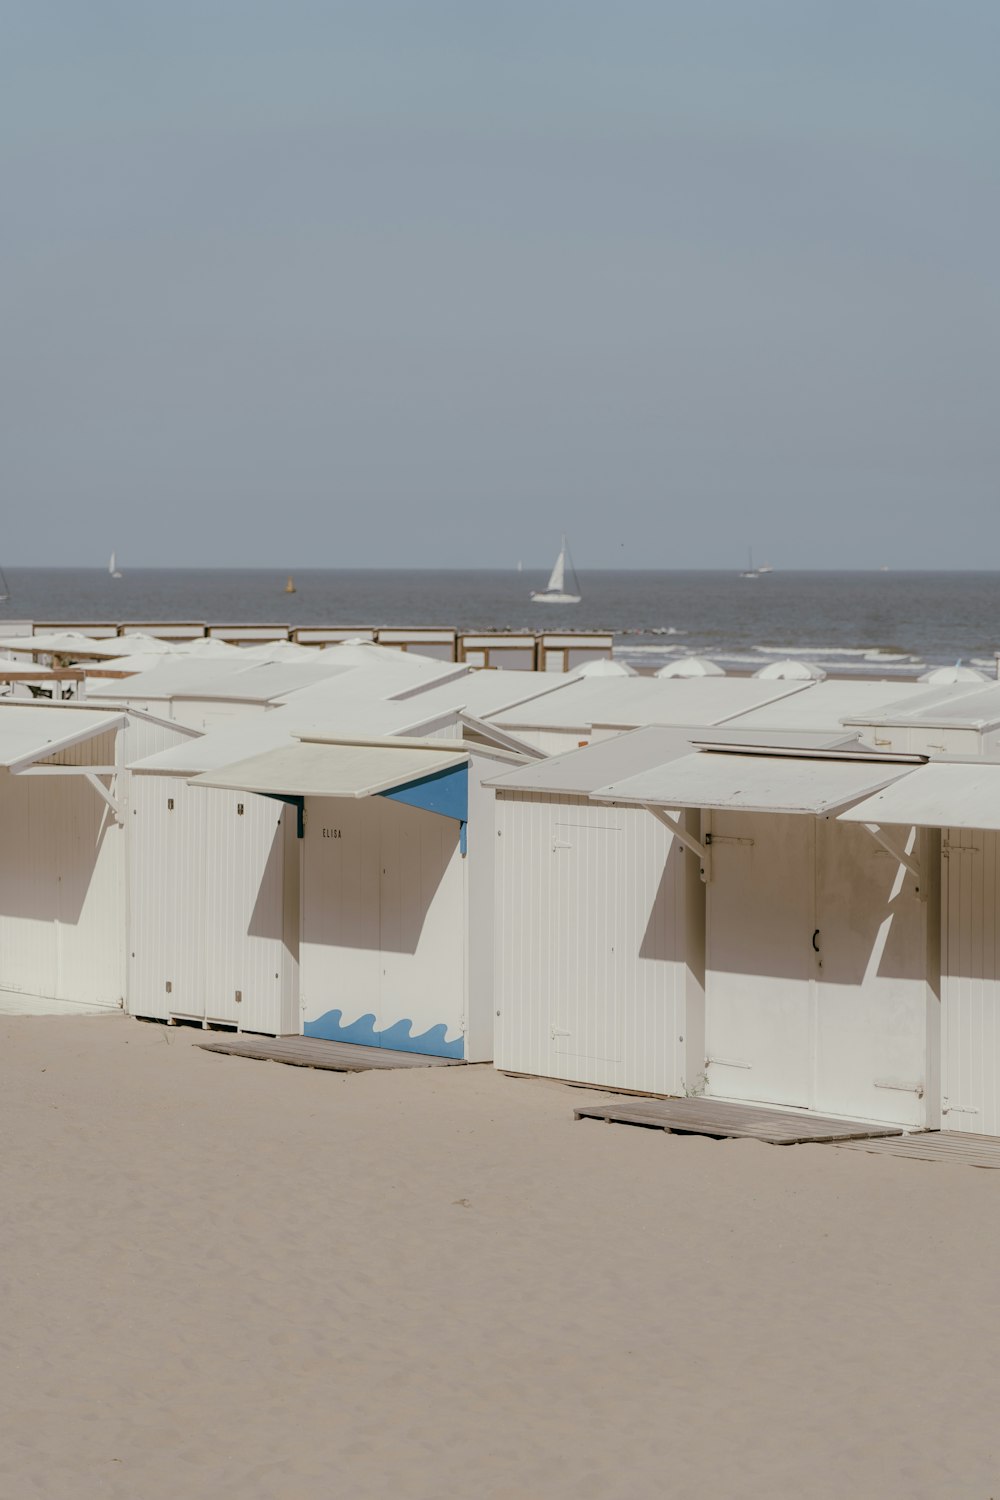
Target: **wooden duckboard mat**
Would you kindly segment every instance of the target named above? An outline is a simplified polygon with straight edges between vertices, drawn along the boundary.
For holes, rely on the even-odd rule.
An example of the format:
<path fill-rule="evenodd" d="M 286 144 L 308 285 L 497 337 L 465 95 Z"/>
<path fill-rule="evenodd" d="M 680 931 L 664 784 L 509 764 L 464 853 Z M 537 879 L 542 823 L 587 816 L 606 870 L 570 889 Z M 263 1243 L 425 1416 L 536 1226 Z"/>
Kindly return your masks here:
<path fill-rule="evenodd" d="M 243 1034 L 197 1043 L 203 1050 L 257 1060 L 280 1062 L 288 1065 L 344 1072 L 438 1066 L 464 1066 L 463 1060 L 303 1037 L 276 1038 Z"/>
<path fill-rule="evenodd" d="M 986 1169 L 1000 1169 L 1000 1138 L 961 1132 L 928 1131 L 886 1140 L 856 1141 L 839 1143 L 843 1148 L 888 1154 L 928 1162 L 949 1161 Z"/>
<path fill-rule="evenodd" d="M 902 1127 L 856 1122 L 767 1107 L 697 1097 L 656 1100 L 620 1097 L 614 1100 L 576 1108 L 575 1119 L 594 1119 L 659 1129 L 673 1133 L 697 1134 L 718 1138 L 751 1138 L 777 1145 L 813 1143 L 832 1143 L 874 1136 L 901 1136 Z"/>

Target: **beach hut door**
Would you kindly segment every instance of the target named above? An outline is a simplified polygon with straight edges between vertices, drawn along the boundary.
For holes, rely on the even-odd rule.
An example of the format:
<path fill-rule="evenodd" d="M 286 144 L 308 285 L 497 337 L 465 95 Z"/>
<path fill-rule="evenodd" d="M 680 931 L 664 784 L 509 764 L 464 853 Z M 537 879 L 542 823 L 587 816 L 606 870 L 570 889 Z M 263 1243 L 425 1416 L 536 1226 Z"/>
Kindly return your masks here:
<path fill-rule="evenodd" d="M 815 980 L 824 940 L 816 914 L 814 867 L 815 819 L 805 816 L 716 812 L 711 832 L 712 880 L 707 889 L 706 970 L 706 1092 L 721 1097 L 806 1106 L 812 1104 Z"/>
<path fill-rule="evenodd" d="M 557 962 L 553 964 L 550 1009 L 552 1039 L 555 1055 L 618 1063 L 622 1058 L 621 986 L 618 981 L 621 894 L 620 863 L 621 831 L 618 827 L 562 822 L 554 824 L 552 845 L 553 873 L 552 891 L 561 929 L 573 938 L 560 948 Z"/>

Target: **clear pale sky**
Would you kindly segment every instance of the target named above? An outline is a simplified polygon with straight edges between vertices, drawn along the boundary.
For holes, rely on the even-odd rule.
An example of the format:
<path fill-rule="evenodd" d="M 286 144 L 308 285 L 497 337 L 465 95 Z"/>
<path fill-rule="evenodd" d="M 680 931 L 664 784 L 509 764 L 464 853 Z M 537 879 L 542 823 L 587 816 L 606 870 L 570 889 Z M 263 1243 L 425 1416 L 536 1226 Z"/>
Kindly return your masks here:
<path fill-rule="evenodd" d="M 749 544 L 778 567 L 1000 567 L 1000 7 L 992 0 L 357 0 L 0 0 L 0 464 L 4 518 L 0 563 L 102 565 L 113 545 L 127 565 L 502 566 L 549 562 L 565 529 L 580 567 L 733 567 Z"/>

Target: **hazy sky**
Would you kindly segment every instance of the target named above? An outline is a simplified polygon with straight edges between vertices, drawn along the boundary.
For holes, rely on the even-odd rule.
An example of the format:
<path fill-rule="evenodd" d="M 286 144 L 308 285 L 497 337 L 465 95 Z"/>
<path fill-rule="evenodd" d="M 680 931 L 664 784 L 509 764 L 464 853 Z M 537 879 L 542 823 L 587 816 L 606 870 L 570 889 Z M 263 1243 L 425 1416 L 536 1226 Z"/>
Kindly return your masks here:
<path fill-rule="evenodd" d="M 4 519 L 0 563 L 101 564 L 113 545 L 128 565 L 502 565 L 549 561 L 566 529 L 580 567 L 738 567 L 748 544 L 779 567 L 1000 567 L 1000 5 L 986 0 L 357 0 L 0 0 L 0 463 Z"/>

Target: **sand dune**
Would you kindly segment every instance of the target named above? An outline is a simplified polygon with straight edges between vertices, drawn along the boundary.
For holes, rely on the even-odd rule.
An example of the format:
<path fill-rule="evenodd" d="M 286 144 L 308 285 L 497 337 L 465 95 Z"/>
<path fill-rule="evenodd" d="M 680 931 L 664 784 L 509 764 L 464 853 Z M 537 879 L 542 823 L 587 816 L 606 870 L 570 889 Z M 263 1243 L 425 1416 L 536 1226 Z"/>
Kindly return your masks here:
<path fill-rule="evenodd" d="M 1000 1300 L 994 1250 L 1000 1228 L 1000 1174 L 812 1147 L 711 1142 L 571 1120 L 580 1092 L 473 1068 L 343 1076 L 230 1059 L 196 1049 L 201 1034 L 103 1017 L 0 1019 L 2 1150 L 0 1496 L 54 1500 L 324 1499 L 342 1497 L 628 1500 L 638 1497 L 905 1497 L 910 1500 L 987 1500 L 1000 1491 L 996 1413 L 1000 1402 Z"/>

